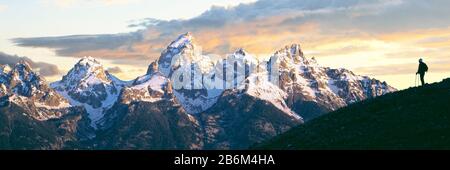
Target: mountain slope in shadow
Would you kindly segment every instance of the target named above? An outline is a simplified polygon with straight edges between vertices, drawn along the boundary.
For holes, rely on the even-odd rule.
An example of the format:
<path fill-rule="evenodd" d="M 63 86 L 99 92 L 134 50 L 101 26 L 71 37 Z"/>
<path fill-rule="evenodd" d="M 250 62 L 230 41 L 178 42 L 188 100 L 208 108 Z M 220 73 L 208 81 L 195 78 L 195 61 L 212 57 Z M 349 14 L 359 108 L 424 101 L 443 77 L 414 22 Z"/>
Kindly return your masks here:
<path fill-rule="evenodd" d="M 450 149 L 450 77 L 441 82 L 428 85 L 422 87 L 412 88 L 356 103 L 316 119 L 294 128 L 272 139 L 254 147 L 258 149 L 290 149 L 294 150 L 311 149 Z"/>

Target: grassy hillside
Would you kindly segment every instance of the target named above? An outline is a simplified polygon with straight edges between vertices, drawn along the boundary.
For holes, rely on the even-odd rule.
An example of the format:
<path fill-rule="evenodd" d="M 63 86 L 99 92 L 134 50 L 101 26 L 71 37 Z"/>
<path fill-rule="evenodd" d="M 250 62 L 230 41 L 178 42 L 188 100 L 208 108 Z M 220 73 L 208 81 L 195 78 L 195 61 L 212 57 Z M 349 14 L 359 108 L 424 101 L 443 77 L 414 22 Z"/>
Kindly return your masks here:
<path fill-rule="evenodd" d="M 441 82 L 417 88 L 412 88 L 354 104 L 318 118 L 294 128 L 287 132 L 257 146 L 258 149 L 450 149 L 450 78 Z"/>

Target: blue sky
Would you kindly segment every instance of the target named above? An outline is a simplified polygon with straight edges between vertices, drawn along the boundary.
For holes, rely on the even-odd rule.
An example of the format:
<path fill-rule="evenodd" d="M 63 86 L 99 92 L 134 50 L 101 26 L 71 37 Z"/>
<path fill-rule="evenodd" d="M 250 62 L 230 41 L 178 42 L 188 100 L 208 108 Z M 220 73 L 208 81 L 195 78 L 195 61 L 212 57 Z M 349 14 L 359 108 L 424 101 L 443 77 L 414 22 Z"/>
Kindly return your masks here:
<path fill-rule="evenodd" d="M 9 36 L 49 36 L 73 34 L 115 33 L 128 31 L 127 24 L 128 22 L 149 17 L 166 20 L 175 19 L 186 19 L 194 17 L 209 9 L 213 5 L 227 6 L 238 4 L 242 2 L 251 2 L 251 0 L 196 0 L 192 1 L 180 0 L 167 0 L 161 1 L 139 0 L 17 0 L 13 1 L 9 0 L 0 0 L 1 12 L 0 19 L 2 22 L 2 32 L 7 31 Z"/>

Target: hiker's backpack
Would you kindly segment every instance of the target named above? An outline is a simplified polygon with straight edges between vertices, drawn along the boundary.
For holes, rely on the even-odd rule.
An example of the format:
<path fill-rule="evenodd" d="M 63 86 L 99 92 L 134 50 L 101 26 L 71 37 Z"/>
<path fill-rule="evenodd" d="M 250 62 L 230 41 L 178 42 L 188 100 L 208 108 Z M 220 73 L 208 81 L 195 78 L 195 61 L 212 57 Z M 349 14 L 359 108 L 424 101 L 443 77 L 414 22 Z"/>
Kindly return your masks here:
<path fill-rule="evenodd" d="M 424 72 L 427 72 L 428 71 L 428 67 L 424 62 Z"/>

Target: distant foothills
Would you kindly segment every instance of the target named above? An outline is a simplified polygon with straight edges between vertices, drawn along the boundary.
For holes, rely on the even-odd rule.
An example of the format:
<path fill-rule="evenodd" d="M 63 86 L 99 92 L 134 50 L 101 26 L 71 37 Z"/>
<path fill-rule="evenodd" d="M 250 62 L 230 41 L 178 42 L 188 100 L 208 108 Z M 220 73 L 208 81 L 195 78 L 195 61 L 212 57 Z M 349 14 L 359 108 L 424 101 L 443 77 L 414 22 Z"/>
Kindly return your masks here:
<path fill-rule="evenodd" d="M 123 81 L 106 71 L 101 63 L 91 57 L 85 57 L 78 61 L 74 66 L 60 81 L 49 83 L 40 75 L 35 72 L 25 60 L 12 66 L 4 65 L 0 66 L 0 149 L 7 149 L 196 149 L 246 149 L 256 143 L 260 143 L 289 130 L 293 127 L 315 121 L 316 118 L 349 105 L 398 91 L 386 83 L 366 76 L 357 75 L 347 69 L 336 69 L 320 66 L 314 58 L 306 58 L 299 44 L 288 45 L 275 52 L 268 61 L 259 62 L 254 56 L 243 49 L 239 49 L 224 59 L 216 60 L 196 53 L 197 47 L 191 34 L 185 33 L 172 42 L 161 54 L 160 58 L 149 65 L 147 72 L 131 81 Z M 227 76 L 233 79 L 231 88 L 209 88 L 205 85 L 198 88 L 185 88 L 206 81 L 227 83 Z M 277 84 L 273 84 L 269 75 L 275 71 L 269 63 L 275 63 L 277 67 Z M 177 89 L 173 83 L 182 80 L 190 83 Z M 191 71 L 200 73 L 201 80 L 189 76 Z M 174 80 L 173 75 L 181 71 L 186 73 Z M 243 74 L 236 74 L 234 70 L 244 70 Z M 216 70 L 229 70 L 222 73 Z M 234 61 L 231 65 L 226 61 Z"/>

